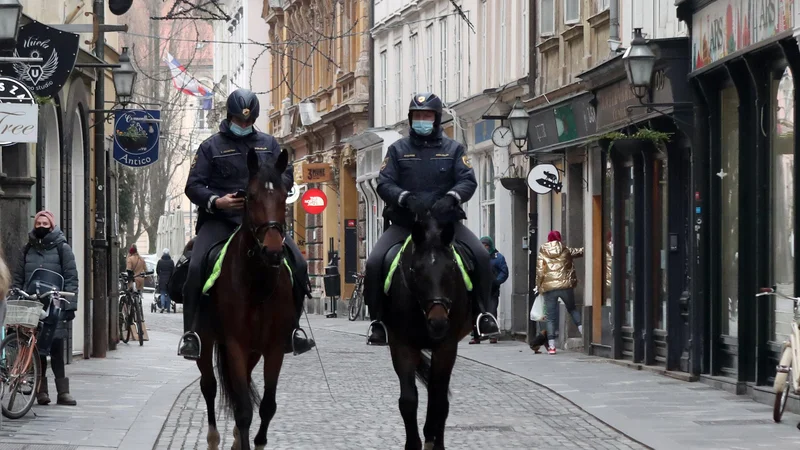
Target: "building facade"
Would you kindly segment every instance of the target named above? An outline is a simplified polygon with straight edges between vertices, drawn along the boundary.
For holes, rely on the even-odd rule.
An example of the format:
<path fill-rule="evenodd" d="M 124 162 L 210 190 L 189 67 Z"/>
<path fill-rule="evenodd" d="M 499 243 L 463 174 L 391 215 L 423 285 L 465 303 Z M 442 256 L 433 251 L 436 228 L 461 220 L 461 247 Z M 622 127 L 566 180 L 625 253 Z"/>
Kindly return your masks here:
<path fill-rule="evenodd" d="M 315 300 L 309 304 L 309 310 L 315 312 L 331 312 L 333 304 L 327 300 L 328 293 L 323 291 L 323 276 L 334 255 L 340 276 L 340 298 L 349 298 L 358 268 L 358 245 L 357 241 L 358 197 L 356 186 L 356 154 L 348 140 L 368 128 L 370 65 L 368 17 L 371 13 L 371 2 L 366 0 L 322 1 L 298 0 L 265 1 L 262 16 L 269 26 L 268 41 L 270 45 L 270 110 L 261 111 L 270 118 L 269 130 L 291 154 L 298 189 L 320 189 L 328 200 L 325 209 L 321 214 L 306 214 L 301 199 L 291 206 L 292 223 L 290 228 L 297 243 L 308 261 Z M 346 304 L 339 302 L 339 312 Z"/>

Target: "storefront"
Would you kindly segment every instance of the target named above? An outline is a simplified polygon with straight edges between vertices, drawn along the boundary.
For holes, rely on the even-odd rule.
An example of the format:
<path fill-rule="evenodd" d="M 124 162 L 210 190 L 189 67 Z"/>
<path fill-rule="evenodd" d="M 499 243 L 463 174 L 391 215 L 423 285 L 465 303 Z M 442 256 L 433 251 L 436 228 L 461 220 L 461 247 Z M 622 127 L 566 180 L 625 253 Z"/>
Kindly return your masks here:
<path fill-rule="evenodd" d="M 684 38 L 649 40 L 649 45 L 658 56 L 655 62 L 652 87 L 642 101 L 657 106 L 646 108 L 633 93 L 625 73 L 622 54 L 579 75 L 595 95 L 597 139 L 590 147 L 592 166 L 590 184 L 595 190 L 592 205 L 592 279 L 593 301 L 591 314 L 590 353 L 650 365 L 661 365 L 670 370 L 688 370 L 688 321 L 686 292 L 689 288 L 688 217 L 691 152 L 689 125 L 691 121 L 690 91 L 686 79 L 689 69 L 688 39 Z M 688 108 L 676 109 L 675 102 L 688 104 Z"/>
<path fill-rule="evenodd" d="M 798 137 L 795 133 L 797 82 L 792 73 L 800 70 L 800 50 L 792 34 L 797 8 L 794 0 L 774 0 L 767 2 L 720 0 L 712 2 L 681 2 L 678 12 L 680 18 L 692 23 L 690 79 L 698 94 L 695 123 L 695 148 L 693 238 L 696 259 L 692 297 L 694 330 L 703 346 L 697 349 L 693 372 L 709 375 L 739 393 L 745 392 L 749 382 L 757 385 L 771 383 L 782 342 L 787 339 L 793 318 L 791 301 L 754 298 L 760 287 L 771 286 L 788 295 L 800 295 L 796 282 L 800 270 L 794 256 L 800 247 L 796 237 L 800 231 L 795 218 L 798 193 L 794 157 L 798 147 Z M 756 3 L 770 14 L 749 15 Z"/>

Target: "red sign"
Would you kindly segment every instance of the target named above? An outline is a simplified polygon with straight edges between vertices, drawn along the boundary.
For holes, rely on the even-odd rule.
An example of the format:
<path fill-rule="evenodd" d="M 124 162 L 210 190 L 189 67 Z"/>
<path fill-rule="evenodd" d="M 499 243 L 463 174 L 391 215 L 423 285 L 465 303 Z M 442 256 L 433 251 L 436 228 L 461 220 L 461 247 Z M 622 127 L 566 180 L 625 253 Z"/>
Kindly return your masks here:
<path fill-rule="evenodd" d="M 313 188 L 307 190 L 303 195 L 301 201 L 303 209 L 309 214 L 319 214 L 323 212 L 327 205 L 328 200 L 324 192 L 319 189 Z"/>
<path fill-rule="evenodd" d="M 351 219 L 350 219 L 346 221 L 346 226 L 348 227 L 355 228 L 356 226 L 356 221 Z"/>

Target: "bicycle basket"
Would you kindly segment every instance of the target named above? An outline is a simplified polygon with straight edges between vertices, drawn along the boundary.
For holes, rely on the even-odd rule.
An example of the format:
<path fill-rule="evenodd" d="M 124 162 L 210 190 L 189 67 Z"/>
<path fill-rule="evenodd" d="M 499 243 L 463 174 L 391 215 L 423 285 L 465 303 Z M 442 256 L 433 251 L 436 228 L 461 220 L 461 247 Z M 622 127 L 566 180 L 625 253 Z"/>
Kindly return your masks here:
<path fill-rule="evenodd" d="M 33 328 L 37 328 L 43 308 L 41 303 L 37 301 L 25 300 L 7 300 L 7 311 L 4 325 L 19 325 Z"/>

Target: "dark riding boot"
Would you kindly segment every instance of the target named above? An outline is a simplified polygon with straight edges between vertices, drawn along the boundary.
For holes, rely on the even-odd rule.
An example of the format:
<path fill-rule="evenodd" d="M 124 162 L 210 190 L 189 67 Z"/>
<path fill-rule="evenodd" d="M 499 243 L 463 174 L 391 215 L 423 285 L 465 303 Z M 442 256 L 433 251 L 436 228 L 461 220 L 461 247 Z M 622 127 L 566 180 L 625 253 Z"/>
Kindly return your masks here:
<path fill-rule="evenodd" d="M 183 311 L 184 327 L 184 333 L 178 353 L 178 355 L 190 360 L 198 360 L 200 357 L 200 341 L 199 337 L 194 331 L 196 324 L 198 303 L 196 294 L 191 293 L 187 291 L 184 295 Z"/>
<path fill-rule="evenodd" d="M 310 298 L 310 282 L 306 274 L 301 282 L 295 281 L 295 287 L 293 291 L 295 304 L 295 322 L 293 331 L 285 347 L 285 353 L 292 353 L 296 356 L 304 353 L 315 347 L 315 341 L 307 336 L 305 332 L 300 326 L 299 322 L 304 310 L 304 303 L 306 295 Z"/>
<path fill-rule="evenodd" d="M 58 395 L 57 396 L 57 404 L 59 405 L 76 406 L 77 404 L 76 400 L 71 396 L 69 386 L 69 378 L 59 378 L 55 379 L 56 386 Z"/>
<path fill-rule="evenodd" d="M 40 405 L 47 405 L 51 403 L 51 399 L 50 399 L 48 390 L 47 377 L 40 377 L 38 381 L 37 403 Z"/>

